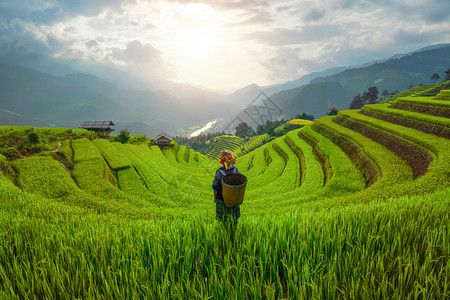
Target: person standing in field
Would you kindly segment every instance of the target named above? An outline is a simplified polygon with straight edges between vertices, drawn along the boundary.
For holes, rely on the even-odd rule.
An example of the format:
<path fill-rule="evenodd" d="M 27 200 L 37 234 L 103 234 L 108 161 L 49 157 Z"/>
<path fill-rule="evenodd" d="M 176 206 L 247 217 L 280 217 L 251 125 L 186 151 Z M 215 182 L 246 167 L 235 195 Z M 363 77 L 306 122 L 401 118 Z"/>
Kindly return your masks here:
<path fill-rule="evenodd" d="M 227 207 L 224 202 L 222 191 L 222 179 L 225 175 L 235 173 L 240 174 L 239 170 L 233 165 L 236 163 L 236 159 L 232 155 L 231 151 L 227 150 L 222 150 L 220 153 L 220 158 L 219 163 L 223 165 L 217 170 L 215 175 L 212 187 L 214 191 L 214 201 L 216 204 L 216 220 L 223 222 L 227 221 L 228 217 L 234 218 L 234 222 L 235 226 L 240 216 L 240 209 L 239 205 L 232 207 Z"/>

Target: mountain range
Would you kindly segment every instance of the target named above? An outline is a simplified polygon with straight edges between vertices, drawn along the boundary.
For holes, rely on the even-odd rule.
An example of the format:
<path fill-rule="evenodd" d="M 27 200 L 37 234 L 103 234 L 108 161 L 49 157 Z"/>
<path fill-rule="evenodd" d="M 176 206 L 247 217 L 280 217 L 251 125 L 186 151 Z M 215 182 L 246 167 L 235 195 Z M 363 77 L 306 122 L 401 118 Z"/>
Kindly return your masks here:
<path fill-rule="evenodd" d="M 331 107 L 335 106 L 340 109 L 347 109 L 354 95 L 362 92 L 372 86 L 376 86 L 380 92 L 386 89 L 390 92 L 406 89 L 410 85 L 415 85 L 431 83 L 431 74 L 438 73 L 443 79 L 445 70 L 450 69 L 450 43 L 427 47 L 408 54 L 397 55 L 383 60 L 370 62 L 362 66 L 340 67 L 312 73 L 295 80 L 281 84 L 262 87 L 253 84 L 228 95 L 224 95 L 192 86 L 159 79 L 147 82 L 120 72 L 110 72 L 111 77 L 106 79 L 87 73 L 71 73 L 72 69 L 38 55 L 25 57 L 23 61 L 6 61 L 0 58 L 0 100 L 0 125 L 28 125 L 40 127 L 64 127 L 77 128 L 83 120 L 112 120 L 116 125 L 116 133 L 122 128 L 128 128 L 132 134 L 144 134 L 151 137 L 164 131 L 176 135 L 179 129 L 203 124 L 211 120 L 220 118 L 224 124 L 237 116 L 263 91 L 282 111 L 281 116 L 289 118 L 303 112 L 313 115 L 317 118 L 323 116 Z"/>
<path fill-rule="evenodd" d="M 431 76 L 435 73 L 439 74 L 441 78 L 445 78 L 445 71 L 450 68 L 450 44 L 440 44 L 423 48 L 414 52 L 403 54 L 397 54 L 386 59 L 374 61 L 357 66 L 333 68 L 322 72 L 311 73 L 295 81 L 276 86 L 267 86 L 263 87 L 253 84 L 235 92 L 229 96 L 230 102 L 236 105 L 246 106 L 263 91 L 275 102 L 280 106 L 285 113 L 285 117 L 292 117 L 299 113 L 304 112 L 314 115 L 316 118 L 324 116 L 331 107 L 336 107 L 341 110 L 348 109 L 350 102 L 356 94 L 363 92 L 372 86 L 376 86 L 380 93 L 386 89 L 390 92 L 400 91 L 406 89 L 411 85 L 427 84 L 432 83 Z"/>

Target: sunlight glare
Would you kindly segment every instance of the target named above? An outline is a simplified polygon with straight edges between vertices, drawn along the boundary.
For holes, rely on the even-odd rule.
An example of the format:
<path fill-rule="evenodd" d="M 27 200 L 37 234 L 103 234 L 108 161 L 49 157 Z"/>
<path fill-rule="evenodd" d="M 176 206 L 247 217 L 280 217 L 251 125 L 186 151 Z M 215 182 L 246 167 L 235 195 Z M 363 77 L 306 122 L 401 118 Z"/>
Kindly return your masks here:
<path fill-rule="evenodd" d="M 189 3 L 191 4 L 184 5 L 180 5 L 178 9 L 179 12 L 185 17 L 191 17 L 194 19 L 192 20 L 202 21 L 209 20 L 213 18 L 215 14 L 214 10 L 209 6 L 202 3 Z"/>

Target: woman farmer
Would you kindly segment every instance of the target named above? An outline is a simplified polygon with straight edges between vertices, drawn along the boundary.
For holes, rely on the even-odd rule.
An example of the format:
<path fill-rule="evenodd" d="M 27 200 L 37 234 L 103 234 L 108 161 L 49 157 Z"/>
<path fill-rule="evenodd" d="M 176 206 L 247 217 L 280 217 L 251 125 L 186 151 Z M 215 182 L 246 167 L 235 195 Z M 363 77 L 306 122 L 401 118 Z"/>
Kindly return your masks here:
<path fill-rule="evenodd" d="M 223 165 L 216 171 L 216 172 L 212 187 L 214 191 L 214 201 L 216 204 L 216 219 L 222 222 L 226 222 L 229 215 L 234 218 L 234 224 L 237 224 L 237 221 L 240 216 L 240 209 L 239 205 L 232 207 L 227 207 L 224 202 L 222 191 L 222 179 L 226 174 L 236 173 L 240 174 L 239 170 L 233 165 L 236 163 L 236 159 L 232 155 L 231 151 L 227 150 L 222 150 L 220 153 L 220 158 L 219 163 Z"/>

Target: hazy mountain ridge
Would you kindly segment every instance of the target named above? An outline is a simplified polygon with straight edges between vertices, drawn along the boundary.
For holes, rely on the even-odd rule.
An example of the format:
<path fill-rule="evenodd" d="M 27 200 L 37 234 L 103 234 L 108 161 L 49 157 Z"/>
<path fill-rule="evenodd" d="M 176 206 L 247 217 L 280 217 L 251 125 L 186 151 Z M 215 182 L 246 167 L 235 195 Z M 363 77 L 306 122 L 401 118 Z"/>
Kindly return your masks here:
<path fill-rule="evenodd" d="M 0 110 L 0 115 L 1 125 L 11 126 L 15 126 L 20 124 L 22 126 L 43 127 L 53 127 L 56 125 L 42 121 L 32 118 L 24 116 L 5 110 Z"/>
<path fill-rule="evenodd" d="M 325 115 L 328 110 L 335 105 L 340 110 L 348 108 L 353 97 L 358 93 L 362 93 L 371 86 L 376 86 L 380 93 L 385 89 L 391 92 L 407 89 L 411 85 L 428 84 L 433 82 L 430 78 L 433 73 L 438 73 L 444 79 L 444 73 L 450 66 L 450 44 L 446 44 L 427 47 L 421 50 L 404 55 L 396 55 L 397 58 L 393 58 L 364 67 L 350 68 L 330 76 L 315 78 L 308 85 L 270 95 L 283 109 L 288 117 L 292 117 L 296 114 L 304 111 L 308 114 L 312 114 L 317 118 Z"/>
<path fill-rule="evenodd" d="M 19 115 L 41 121 L 45 124 L 56 124 L 63 127 L 78 127 L 83 120 L 111 120 L 120 124 L 134 123 L 133 127 L 137 128 L 137 124 L 142 124 L 141 129 L 136 131 L 142 134 L 151 127 L 151 133 L 166 131 L 174 134 L 178 128 L 219 116 L 220 112 L 216 108 L 216 101 L 206 98 L 193 104 L 186 101 L 181 101 L 167 92 L 163 91 L 152 92 L 147 90 L 124 90 L 109 82 L 90 74 L 72 74 L 61 77 L 18 66 L 8 65 L 0 65 L 0 109 L 9 111 Z M 117 131 L 121 128 L 116 127 Z"/>
<path fill-rule="evenodd" d="M 343 109 L 348 108 L 353 96 L 364 91 L 371 86 L 376 86 L 380 92 L 387 88 L 389 92 L 406 89 L 410 84 L 414 85 L 431 83 L 431 74 L 437 73 L 444 77 L 444 73 L 450 66 L 450 43 L 426 47 L 408 54 L 398 54 L 384 60 L 374 61 L 362 67 L 335 68 L 306 75 L 296 80 L 282 84 L 262 87 L 256 84 L 252 84 L 226 96 L 187 85 L 160 79 L 150 82 L 127 77 L 118 70 L 117 74 L 123 74 L 123 86 L 88 73 L 67 74 L 58 76 L 16 65 L 0 65 L 0 109 L 21 116 L 4 118 L 9 122 L 30 119 L 41 124 L 75 128 L 84 120 L 110 120 L 119 124 L 127 124 L 139 133 L 151 135 L 164 131 L 175 134 L 179 129 L 201 124 L 219 118 L 230 120 L 248 106 L 261 92 L 265 92 L 283 111 L 283 117 L 292 117 L 299 113 L 313 114 L 317 118 L 323 116 L 333 106 Z M 126 89 L 127 81 L 149 89 Z M 57 72 L 64 71 L 64 67 L 60 63 Z M 33 61 L 40 61 L 39 57 Z"/>

